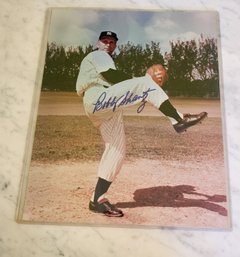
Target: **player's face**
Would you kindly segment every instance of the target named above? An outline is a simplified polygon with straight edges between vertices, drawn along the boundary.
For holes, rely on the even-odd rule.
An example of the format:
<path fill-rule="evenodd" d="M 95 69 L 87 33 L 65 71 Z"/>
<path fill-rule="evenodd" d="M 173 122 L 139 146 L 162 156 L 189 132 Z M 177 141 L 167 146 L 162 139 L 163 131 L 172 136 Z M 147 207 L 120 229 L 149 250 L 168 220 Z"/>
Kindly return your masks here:
<path fill-rule="evenodd" d="M 111 37 L 105 37 L 100 40 L 99 39 L 98 45 L 98 49 L 106 52 L 110 54 L 112 54 L 116 47 L 116 43 L 117 43 L 115 39 Z"/>

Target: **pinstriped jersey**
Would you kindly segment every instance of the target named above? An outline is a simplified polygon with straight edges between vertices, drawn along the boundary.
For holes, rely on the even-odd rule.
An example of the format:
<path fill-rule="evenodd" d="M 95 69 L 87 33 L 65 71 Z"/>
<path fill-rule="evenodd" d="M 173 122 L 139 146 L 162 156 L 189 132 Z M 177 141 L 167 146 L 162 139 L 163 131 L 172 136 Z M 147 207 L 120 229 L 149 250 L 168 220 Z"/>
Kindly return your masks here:
<path fill-rule="evenodd" d="M 83 60 L 80 66 L 80 69 L 76 85 L 76 91 L 77 91 L 79 95 L 92 86 L 101 85 L 99 86 L 104 86 L 104 85 L 109 87 L 111 84 L 108 83 L 103 77 L 100 73 L 106 71 L 110 69 L 116 69 L 114 62 L 110 55 L 104 51 L 97 50 L 99 51 L 94 51 L 88 54 Z"/>

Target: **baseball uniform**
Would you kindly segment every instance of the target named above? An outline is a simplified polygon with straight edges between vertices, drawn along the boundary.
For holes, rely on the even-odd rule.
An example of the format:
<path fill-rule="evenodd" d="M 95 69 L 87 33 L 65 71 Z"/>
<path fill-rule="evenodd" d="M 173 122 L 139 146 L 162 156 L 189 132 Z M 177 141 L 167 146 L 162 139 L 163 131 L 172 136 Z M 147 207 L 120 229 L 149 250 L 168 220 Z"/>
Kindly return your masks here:
<path fill-rule="evenodd" d="M 164 91 L 155 83 L 149 75 L 141 77 L 126 80 L 113 85 L 106 81 L 100 73 L 112 69 L 116 69 L 114 62 L 110 55 L 104 51 L 97 50 L 90 53 L 85 57 L 81 64 L 76 86 L 78 94 L 84 93 L 83 101 L 85 112 L 95 126 L 99 128 L 103 139 L 105 143 L 105 149 L 99 167 L 98 176 L 108 181 L 113 181 L 121 168 L 125 155 L 125 137 L 122 113 L 123 109 L 136 104 L 136 113 L 141 111 L 144 107 L 146 102 L 148 102 L 157 108 L 165 101 L 169 98 Z"/>
<path fill-rule="evenodd" d="M 125 157 L 126 147 L 123 119 L 123 109 L 132 106 L 136 106 L 136 114 L 141 112 L 145 107 L 146 101 L 158 109 L 166 116 L 170 119 L 175 130 L 179 133 L 196 124 L 206 117 L 206 112 L 195 115 L 189 114 L 185 117 L 175 109 L 170 102 L 167 95 L 157 83 L 147 74 L 141 77 L 131 78 L 127 75 L 116 69 L 114 62 L 111 56 L 116 47 L 116 43 L 118 39 L 116 33 L 109 31 L 103 31 L 100 35 L 96 50 L 88 54 L 82 61 L 76 85 L 76 90 L 79 95 L 84 94 L 83 103 L 86 114 L 92 122 L 94 126 L 98 127 L 105 144 L 105 149 L 101 159 L 98 171 L 98 180 L 93 194 L 89 204 L 89 209 L 94 212 L 104 213 L 108 217 L 122 217 L 124 213 L 113 205 L 104 197 L 112 182 L 120 171 Z"/>

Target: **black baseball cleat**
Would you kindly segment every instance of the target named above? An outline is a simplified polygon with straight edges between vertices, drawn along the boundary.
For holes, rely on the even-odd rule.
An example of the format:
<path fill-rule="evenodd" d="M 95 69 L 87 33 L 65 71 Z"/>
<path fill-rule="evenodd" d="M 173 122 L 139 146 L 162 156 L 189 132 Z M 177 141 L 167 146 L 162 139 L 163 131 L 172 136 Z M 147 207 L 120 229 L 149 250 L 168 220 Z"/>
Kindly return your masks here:
<path fill-rule="evenodd" d="M 107 216 L 110 217 L 123 217 L 124 215 L 122 211 L 118 209 L 113 205 L 106 199 L 103 201 L 95 203 L 92 201 L 89 202 L 89 210 L 93 212 L 102 213 Z"/>
<path fill-rule="evenodd" d="M 183 119 L 173 126 L 177 133 L 182 133 L 182 132 L 187 130 L 190 127 L 195 125 L 199 123 L 204 119 L 207 117 L 207 112 L 202 112 L 198 114 L 184 114 L 184 115 Z"/>

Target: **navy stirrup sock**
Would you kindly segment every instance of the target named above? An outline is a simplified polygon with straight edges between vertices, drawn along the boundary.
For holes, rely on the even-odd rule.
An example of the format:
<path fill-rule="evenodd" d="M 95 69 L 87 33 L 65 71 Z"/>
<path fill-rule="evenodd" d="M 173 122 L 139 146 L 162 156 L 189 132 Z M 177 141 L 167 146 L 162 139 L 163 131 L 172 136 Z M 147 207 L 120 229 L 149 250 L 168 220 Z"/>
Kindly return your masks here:
<path fill-rule="evenodd" d="M 101 178 L 99 178 L 97 183 L 96 186 L 94 196 L 94 202 L 96 203 L 99 197 L 101 196 L 105 193 L 106 193 L 110 186 L 112 182 L 110 182 Z"/>
<path fill-rule="evenodd" d="M 167 100 L 165 101 L 160 105 L 159 110 L 166 116 L 173 118 L 177 121 L 178 121 L 178 122 L 182 120 L 182 119 L 179 115 L 177 111 L 170 102 L 171 101 Z"/>

